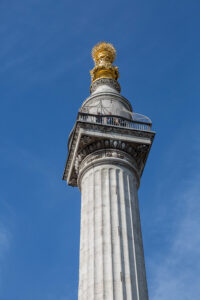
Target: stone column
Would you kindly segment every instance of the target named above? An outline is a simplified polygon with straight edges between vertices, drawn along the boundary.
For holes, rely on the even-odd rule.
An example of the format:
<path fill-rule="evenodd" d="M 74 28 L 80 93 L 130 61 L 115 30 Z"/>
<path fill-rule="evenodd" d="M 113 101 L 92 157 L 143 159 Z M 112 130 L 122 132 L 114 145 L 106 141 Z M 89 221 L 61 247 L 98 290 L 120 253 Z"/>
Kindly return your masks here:
<path fill-rule="evenodd" d="M 137 191 L 139 183 L 139 178 L 136 163 L 130 155 L 122 151 L 110 149 L 95 151 L 95 152 L 87 156 L 82 162 L 79 169 L 79 186 L 81 190 L 82 197 L 81 204 L 81 229 L 80 252 L 79 283 L 79 300 L 148 300 L 148 296 L 145 269 L 141 230 Z"/>

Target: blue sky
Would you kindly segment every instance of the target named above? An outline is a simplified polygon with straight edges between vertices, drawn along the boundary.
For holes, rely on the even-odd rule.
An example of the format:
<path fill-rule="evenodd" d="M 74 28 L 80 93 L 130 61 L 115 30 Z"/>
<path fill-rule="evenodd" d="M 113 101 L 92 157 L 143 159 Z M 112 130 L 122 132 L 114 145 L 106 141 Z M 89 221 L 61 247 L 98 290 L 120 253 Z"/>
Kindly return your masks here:
<path fill-rule="evenodd" d="M 80 194 L 78 190 L 67 186 L 61 179 L 67 153 L 67 138 L 76 118 L 77 112 L 83 101 L 89 94 L 90 79 L 89 70 L 94 68 L 90 53 L 93 46 L 98 42 L 103 40 L 113 43 L 118 53 L 116 62 L 120 71 L 120 82 L 123 95 L 131 101 L 134 111 L 150 116 L 157 134 L 143 176 L 139 192 L 141 215 L 150 300 L 179 300 L 198 299 L 200 292 L 199 278 L 200 270 L 200 237 L 199 233 L 200 221 L 200 160 L 199 156 L 200 146 L 199 102 L 200 94 L 199 84 L 200 72 L 200 42 L 199 38 L 200 22 L 199 14 L 200 2 L 193 0 L 162 0 L 107 1 L 31 0 L 0 0 L 0 42 L 0 134 L 1 183 L 0 194 L 0 300 L 77 300 L 80 211 Z"/>

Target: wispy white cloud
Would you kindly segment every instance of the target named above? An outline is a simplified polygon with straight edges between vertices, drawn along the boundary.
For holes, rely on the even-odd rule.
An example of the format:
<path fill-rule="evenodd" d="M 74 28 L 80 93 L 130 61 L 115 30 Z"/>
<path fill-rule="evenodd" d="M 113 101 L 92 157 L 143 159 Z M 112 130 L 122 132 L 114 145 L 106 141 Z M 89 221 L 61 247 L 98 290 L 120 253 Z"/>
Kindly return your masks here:
<path fill-rule="evenodd" d="M 0 226 L 0 261 L 3 260 L 4 256 L 6 252 L 9 248 L 10 244 L 10 237 L 11 239 L 10 233 L 1 223 Z"/>
<path fill-rule="evenodd" d="M 168 239 L 167 248 L 162 250 L 158 249 L 159 254 L 154 256 L 151 268 L 151 274 L 150 299 L 155 300 L 166 300 L 171 299 L 180 300 L 199 299 L 200 291 L 199 279 L 200 269 L 200 236 L 199 232 L 200 226 L 200 203 L 199 199 L 200 191 L 200 169 L 197 157 L 190 157 L 190 170 L 188 169 L 188 173 L 183 173 L 180 182 L 176 182 L 176 189 L 167 195 L 172 197 L 168 211 L 173 213 L 172 222 L 169 226 L 170 230 Z M 192 153 L 197 153 L 200 143 L 196 139 L 196 142 L 190 151 Z M 162 211 L 160 215 L 164 215 Z"/>
<path fill-rule="evenodd" d="M 6 257 L 8 250 L 9 252 L 11 240 L 11 235 L 10 231 L 6 228 L 6 226 L 1 223 L 0 224 L 0 286 L 1 288 L 3 277 L 3 270 L 6 263 Z"/>

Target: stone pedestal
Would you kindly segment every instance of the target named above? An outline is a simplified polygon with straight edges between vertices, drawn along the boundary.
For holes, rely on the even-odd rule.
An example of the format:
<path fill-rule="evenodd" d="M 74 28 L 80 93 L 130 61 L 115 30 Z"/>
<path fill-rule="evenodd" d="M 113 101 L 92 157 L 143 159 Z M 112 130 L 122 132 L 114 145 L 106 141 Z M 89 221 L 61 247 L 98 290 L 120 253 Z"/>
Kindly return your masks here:
<path fill-rule="evenodd" d="M 79 284 L 79 300 L 147 300 L 148 296 L 145 272 L 144 258 L 140 222 L 138 203 L 137 191 L 139 183 L 139 177 L 135 161 L 130 155 L 122 151 L 110 149 L 105 149 L 94 152 L 86 157 L 80 166 L 78 180 L 82 195 L 81 206 L 81 230 L 80 253 Z"/>

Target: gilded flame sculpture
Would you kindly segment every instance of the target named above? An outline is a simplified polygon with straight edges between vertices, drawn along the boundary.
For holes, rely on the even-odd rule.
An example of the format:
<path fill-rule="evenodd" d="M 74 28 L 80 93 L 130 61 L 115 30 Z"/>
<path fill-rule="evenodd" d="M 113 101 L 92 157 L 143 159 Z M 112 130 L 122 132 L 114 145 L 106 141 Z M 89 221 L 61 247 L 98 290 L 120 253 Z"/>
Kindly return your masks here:
<path fill-rule="evenodd" d="M 113 66 L 112 62 L 113 63 L 116 57 L 116 51 L 113 45 L 109 43 L 103 42 L 101 42 L 94 46 L 92 50 L 92 56 L 95 63 L 95 67 L 90 71 L 91 77 L 92 82 L 93 82 L 98 79 L 103 78 L 110 78 L 116 80 L 119 78 L 119 74 L 118 67 L 114 66 Z"/>

